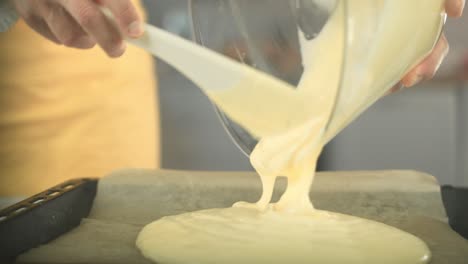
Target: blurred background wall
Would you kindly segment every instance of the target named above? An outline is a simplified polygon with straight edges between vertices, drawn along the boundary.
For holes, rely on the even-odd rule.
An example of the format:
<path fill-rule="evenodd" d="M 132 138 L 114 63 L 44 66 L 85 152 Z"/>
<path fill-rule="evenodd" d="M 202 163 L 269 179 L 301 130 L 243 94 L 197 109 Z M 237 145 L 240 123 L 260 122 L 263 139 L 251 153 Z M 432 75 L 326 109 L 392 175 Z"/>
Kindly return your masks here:
<path fill-rule="evenodd" d="M 435 176 L 443 183 L 465 183 L 468 187 L 468 85 L 452 79 L 452 74 L 462 62 L 462 58 L 468 56 L 468 14 L 461 20 L 449 21 L 446 30 L 452 47 L 451 53 L 436 80 L 385 98 L 380 101 L 337 137 L 325 150 L 322 165 L 325 170 L 411 169 L 427 172 Z M 165 63 L 158 62 L 159 89 L 162 118 L 163 167 L 175 169 L 200 170 L 251 170 L 248 158 L 242 155 L 225 132 L 210 103 L 197 87 Z M 186 38 L 191 38 L 191 33 L 186 0 L 146 0 L 150 22 Z"/>

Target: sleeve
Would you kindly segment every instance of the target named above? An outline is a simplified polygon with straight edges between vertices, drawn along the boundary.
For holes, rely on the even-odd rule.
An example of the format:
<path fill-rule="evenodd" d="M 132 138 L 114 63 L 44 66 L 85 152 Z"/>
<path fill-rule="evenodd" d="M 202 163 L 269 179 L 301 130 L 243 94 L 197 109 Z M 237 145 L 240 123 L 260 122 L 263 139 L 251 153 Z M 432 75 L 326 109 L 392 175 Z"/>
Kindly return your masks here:
<path fill-rule="evenodd" d="M 10 0 L 0 0 L 0 32 L 5 32 L 12 26 L 13 26 L 18 19 L 18 15 L 15 10 Z"/>

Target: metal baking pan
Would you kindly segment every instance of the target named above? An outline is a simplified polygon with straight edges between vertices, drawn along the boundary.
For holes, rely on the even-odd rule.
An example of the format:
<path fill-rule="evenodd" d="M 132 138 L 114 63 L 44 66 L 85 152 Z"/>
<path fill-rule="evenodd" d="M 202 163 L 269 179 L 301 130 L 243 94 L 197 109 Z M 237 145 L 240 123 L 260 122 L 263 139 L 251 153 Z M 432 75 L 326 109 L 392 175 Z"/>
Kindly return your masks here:
<path fill-rule="evenodd" d="M 97 179 L 76 179 L 63 183 L 31 197 L 5 209 L 0 211 L 0 263 L 12 263 L 18 255 L 28 250 L 49 242 L 79 225 L 82 219 L 88 215 L 92 207 L 93 201 L 97 191 Z"/>

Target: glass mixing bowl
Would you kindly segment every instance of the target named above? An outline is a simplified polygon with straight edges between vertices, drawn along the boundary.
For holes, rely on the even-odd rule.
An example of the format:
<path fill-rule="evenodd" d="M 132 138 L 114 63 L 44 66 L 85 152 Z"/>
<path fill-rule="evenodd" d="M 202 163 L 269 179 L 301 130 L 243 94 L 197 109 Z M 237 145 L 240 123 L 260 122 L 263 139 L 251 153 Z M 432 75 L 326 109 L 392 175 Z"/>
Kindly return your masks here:
<path fill-rule="evenodd" d="M 334 67 L 339 71 L 338 90 L 333 111 L 325 132 L 325 143 L 330 140 L 361 113 L 380 98 L 392 87 L 414 66 L 431 52 L 442 30 L 446 16 L 443 10 L 444 0 L 430 0 L 431 5 L 421 0 L 411 2 L 412 6 L 403 10 L 401 7 L 406 7 L 408 2 L 377 1 L 371 0 L 367 2 L 346 0 L 188 0 L 189 11 L 194 41 L 210 49 L 269 74 L 296 87 L 303 72 L 300 44 L 298 32 L 302 31 L 306 39 L 311 40 L 319 34 L 335 10 L 339 10 L 338 15 L 343 16 L 342 45 L 342 65 L 323 65 L 323 67 Z M 222 122 L 236 144 L 247 156 L 251 153 L 258 141 L 242 127 L 231 120 L 223 112 L 216 108 Z M 361 75 L 357 74 L 355 62 L 372 52 L 386 55 L 379 61 L 380 67 L 371 64 L 366 66 L 376 68 L 372 76 L 365 76 L 367 71 L 361 71 Z M 395 13 L 384 9 L 382 5 L 389 5 L 397 8 L 407 20 L 399 19 Z M 392 31 L 398 39 L 392 42 L 381 36 L 382 30 Z M 371 91 L 360 92 L 360 84 L 371 81 L 376 88 Z M 384 24 L 382 29 L 379 22 L 385 19 L 396 19 L 391 23 Z M 356 25 L 360 25 L 360 32 L 366 32 L 365 37 L 357 36 Z M 393 45 L 382 45 L 382 39 Z M 414 16 L 415 9 L 423 15 Z M 400 30 L 409 26 L 412 31 Z M 337 9 L 340 3 L 343 8 Z M 337 114 L 340 118 L 334 119 Z"/>
<path fill-rule="evenodd" d="M 303 72 L 302 62 L 298 34 L 298 28 L 304 33 L 307 39 L 311 39 L 318 35 L 330 17 L 330 10 L 316 1 L 308 0 L 289 0 L 285 1 L 269 0 L 189 0 L 189 12 L 191 16 L 193 37 L 194 41 L 210 49 L 269 74 L 296 87 Z M 242 127 L 234 122 L 215 106 L 217 113 L 229 134 L 239 148 L 247 155 L 251 153 L 258 141 Z"/>

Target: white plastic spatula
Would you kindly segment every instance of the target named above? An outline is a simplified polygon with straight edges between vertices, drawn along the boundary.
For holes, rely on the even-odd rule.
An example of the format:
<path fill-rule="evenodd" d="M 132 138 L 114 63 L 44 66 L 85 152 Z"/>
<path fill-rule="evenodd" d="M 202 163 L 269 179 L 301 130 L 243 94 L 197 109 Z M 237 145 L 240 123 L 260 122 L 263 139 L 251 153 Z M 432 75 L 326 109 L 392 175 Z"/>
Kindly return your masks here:
<path fill-rule="evenodd" d="M 146 25 L 144 35 L 138 39 L 128 39 L 129 42 L 147 51 L 168 63 L 180 71 L 187 77 L 199 86 L 202 90 L 226 89 L 234 85 L 244 78 L 248 74 L 245 68 L 238 65 L 234 62 L 205 48 L 165 31 L 150 25 Z"/>
<path fill-rule="evenodd" d="M 127 40 L 132 44 L 142 48 L 173 66 L 200 87 L 231 119 L 240 124 L 255 136 L 262 137 L 286 130 L 303 122 L 306 114 L 307 100 L 298 94 L 294 87 L 280 80 L 223 56 L 203 47 L 150 25 L 146 25 L 145 33 L 140 39 Z M 250 89 L 244 90 L 242 95 L 236 92 L 242 84 Z M 305 113 L 290 117 L 291 109 L 296 109 L 295 113 Z M 260 101 L 252 98 L 263 98 Z"/>

